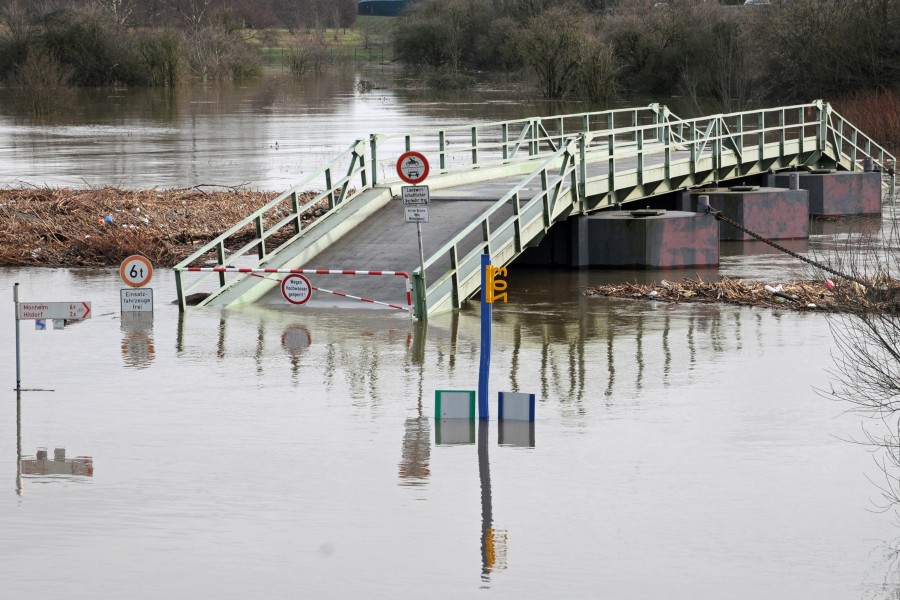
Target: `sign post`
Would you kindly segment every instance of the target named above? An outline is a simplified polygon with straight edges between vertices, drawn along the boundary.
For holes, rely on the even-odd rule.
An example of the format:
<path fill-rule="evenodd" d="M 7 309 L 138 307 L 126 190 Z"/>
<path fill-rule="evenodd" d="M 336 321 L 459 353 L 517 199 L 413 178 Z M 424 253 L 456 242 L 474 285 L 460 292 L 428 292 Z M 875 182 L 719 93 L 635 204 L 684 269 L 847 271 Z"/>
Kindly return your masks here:
<path fill-rule="evenodd" d="M 16 358 L 16 391 L 21 391 L 20 359 L 20 329 L 18 313 L 18 300 L 19 284 L 17 281 L 14 285 L 13 295 L 14 297 L 14 303 L 16 311 L 15 328 Z"/>
<path fill-rule="evenodd" d="M 131 255 L 121 262 L 119 273 L 125 284 L 132 288 L 141 288 L 148 284 L 153 274 L 153 267 L 148 259 L 140 255 Z M 142 289 L 130 289 L 126 288 L 120 290 L 120 313 L 133 312 L 153 312 L 153 292 L 152 288 Z"/>
<path fill-rule="evenodd" d="M 405 219 L 407 223 L 413 222 L 416 224 L 423 286 L 425 281 L 424 249 L 421 224 L 429 222 L 428 207 L 430 200 L 429 189 L 427 185 L 417 185 L 425 180 L 429 172 L 429 162 L 423 154 L 413 151 L 409 151 L 402 154 L 399 158 L 396 166 L 399 177 L 410 186 L 401 187 L 402 196 L 405 207 Z"/>
<path fill-rule="evenodd" d="M 21 387 L 20 332 L 20 320 L 34 320 L 38 330 L 46 329 L 46 320 L 59 321 L 85 320 L 91 318 L 91 303 L 87 301 L 57 302 L 19 302 L 19 283 L 15 282 L 13 292 L 15 311 L 16 373 L 16 391 L 24 391 Z"/>

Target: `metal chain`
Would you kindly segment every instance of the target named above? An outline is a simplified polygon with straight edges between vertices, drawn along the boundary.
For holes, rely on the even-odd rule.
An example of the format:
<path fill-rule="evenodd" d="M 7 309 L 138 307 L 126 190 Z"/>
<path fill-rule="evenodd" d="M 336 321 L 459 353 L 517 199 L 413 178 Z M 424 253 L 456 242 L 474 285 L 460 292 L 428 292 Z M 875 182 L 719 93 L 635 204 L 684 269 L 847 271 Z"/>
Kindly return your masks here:
<path fill-rule="evenodd" d="M 707 207 L 707 212 L 712 213 L 718 221 L 723 221 L 732 226 L 757 239 L 799 260 L 809 264 L 817 268 L 841 278 L 858 283 L 867 289 L 870 284 L 856 277 L 842 273 L 834 269 L 788 249 L 748 229 L 726 216 L 721 212 L 711 207 Z"/>

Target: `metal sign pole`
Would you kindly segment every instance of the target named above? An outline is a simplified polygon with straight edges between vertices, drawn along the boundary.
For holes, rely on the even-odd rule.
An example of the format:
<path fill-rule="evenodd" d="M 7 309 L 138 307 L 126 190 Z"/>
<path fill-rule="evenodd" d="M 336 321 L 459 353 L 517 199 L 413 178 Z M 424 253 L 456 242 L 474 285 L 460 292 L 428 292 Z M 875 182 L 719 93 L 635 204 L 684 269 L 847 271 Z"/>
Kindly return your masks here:
<path fill-rule="evenodd" d="M 480 360 L 478 394 L 478 406 L 479 420 L 487 420 L 489 416 L 489 382 L 491 355 L 491 343 L 492 303 L 487 302 L 487 270 L 491 268 L 489 254 L 482 254 L 481 259 L 481 337 Z"/>
<path fill-rule="evenodd" d="M 21 391 L 20 359 L 20 320 L 18 314 L 19 288 L 19 284 L 17 281 L 14 285 L 13 295 L 14 297 L 15 321 L 15 334 L 16 356 L 16 391 Z"/>
<path fill-rule="evenodd" d="M 421 228 L 421 224 L 417 221 L 417 233 L 419 250 L 420 260 L 420 266 L 422 274 L 422 278 L 423 286 L 425 283 L 425 266 L 424 255 L 423 238 Z"/>

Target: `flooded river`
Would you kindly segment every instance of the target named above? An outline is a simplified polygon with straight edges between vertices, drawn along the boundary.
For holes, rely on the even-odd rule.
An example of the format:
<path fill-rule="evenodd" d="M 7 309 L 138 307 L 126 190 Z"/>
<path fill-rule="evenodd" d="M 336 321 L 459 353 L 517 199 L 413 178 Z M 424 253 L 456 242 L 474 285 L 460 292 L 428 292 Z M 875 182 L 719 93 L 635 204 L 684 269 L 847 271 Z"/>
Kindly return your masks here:
<path fill-rule="evenodd" d="M 182 318 L 175 307 L 173 273 L 163 270 L 154 275 L 156 310 L 150 323 L 121 319 L 117 270 L 0 270 L 0 290 L 20 281 L 22 301 L 91 300 L 94 318 L 58 330 L 38 331 L 22 320 L 22 387 L 55 390 L 23 392 L 17 416 L 12 308 L 0 326 L 7 403 L 0 415 L 0 465 L 8 491 L 0 496 L 0 585 L 11 598 L 244 598 L 253 596 L 374 598 L 419 597 L 462 598 L 481 593 L 492 597 L 883 598 L 900 583 L 893 558 L 898 542 L 890 516 L 870 511 L 876 491 L 866 477 L 878 477 L 868 452 L 842 439 L 860 434 L 860 418 L 813 392 L 828 383 L 832 337 L 822 315 L 700 305 L 671 306 L 565 295 L 555 290 L 599 283 L 605 276 L 592 272 L 526 271 L 510 277 L 511 302 L 496 307 L 490 389 L 536 393 L 536 424 L 501 429 L 492 400 L 492 419 L 482 428 L 438 426 L 433 418 L 435 389 L 477 389 L 480 326 L 477 305 L 415 327 L 403 314 L 376 310 L 309 311 L 260 307 L 228 311 L 194 310 Z M 17 443 L 28 465 L 41 449 L 64 448 L 67 461 L 90 456 L 91 476 L 26 474 L 16 481 Z"/>
<path fill-rule="evenodd" d="M 8 317 L 0 320 L 0 375 L 6 382 L 0 427 L 0 588 L 3 598 L 129 599 L 358 598 L 797 598 L 891 598 L 900 586 L 900 534 L 891 515 L 873 511 L 880 473 L 866 449 L 845 440 L 861 437 L 861 417 L 814 391 L 829 386 L 834 344 L 826 319 L 818 314 L 705 305 L 669 305 L 585 297 L 579 290 L 597 283 L 695 274 L 522 269 L 510 269 L 509 303 L 495 306 L 490 390 L 535 393 L 537 400 L 535 425 L 498 422 L 495 398 L 488 423 L 470 426 L 434 421 L 434 391 L 477 389 L 481 319 L 477 303 L 419 326 L 399 311 L 270 306 L 177 312 L 173 272 L 158 268 L 152 279 L 156 309 L 151 319 L 123 319 L 120 314 L 120 280 L 117 269 L 0 269 L 0 293 L 8 294 Z M 186 187 L 209 182 L 280 190 L 364 132 L 467 120 L 510 118 L 535 109 L 498 96 L 493 110 L 384 90 L 363 97 L 350 79 L 317 99 L 291 93 L 276 81 L 217 98 L 212 88 L 188 91 L 188 101 L 138 102 L 130 91 L 108 97 L 106 111 L 85 108 L 77 122 L 35 125 L 8 111 L 0 117 L 0 184 Z M 26 391 L 17 399 L 12 291 L 18 281 L 22 301 L 91 301 L 92 319 L 38 332 L 33 321 L 21 321 L 21 380 Z M 800 267 L 762 245 L 723 244 L 722 267 L 699 275 L 784 279 Z M 810 241 L 788 243 L 796 251 L 830 251 L 848 236 L 844 224 L 818 224 Z"/>

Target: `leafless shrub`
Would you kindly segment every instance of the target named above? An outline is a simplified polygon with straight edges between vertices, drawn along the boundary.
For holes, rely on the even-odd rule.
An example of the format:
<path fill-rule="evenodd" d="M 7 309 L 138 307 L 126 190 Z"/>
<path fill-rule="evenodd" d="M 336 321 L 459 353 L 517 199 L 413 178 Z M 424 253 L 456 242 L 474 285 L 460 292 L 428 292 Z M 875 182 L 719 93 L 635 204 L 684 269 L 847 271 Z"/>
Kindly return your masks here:
<path fill-rule="evenodd" d="M 53 57 L 45 53 L 31 51 L 27 56 L 24 62 L 18 67 L 14 79 L 15 84 L 20 87 L 20 93 L 29 107 L 31 113 L 36 116 L 48 116 L 59 112 L 70 105 L 75 95 L 75 89 L 71 84 L 72 70 L 63 66 Z"/>
<path fill-rule="evenodd" d="M 327 63 L 329 44 L 323 33 L 315 32 L 310 35 L 299 35 L 291 48 L 290 55 L 288 59 L 291 71 L 295 77 L 302 77 L 311 72 L 321 75 Z"/>

